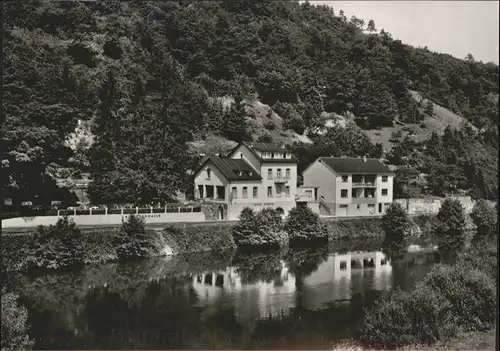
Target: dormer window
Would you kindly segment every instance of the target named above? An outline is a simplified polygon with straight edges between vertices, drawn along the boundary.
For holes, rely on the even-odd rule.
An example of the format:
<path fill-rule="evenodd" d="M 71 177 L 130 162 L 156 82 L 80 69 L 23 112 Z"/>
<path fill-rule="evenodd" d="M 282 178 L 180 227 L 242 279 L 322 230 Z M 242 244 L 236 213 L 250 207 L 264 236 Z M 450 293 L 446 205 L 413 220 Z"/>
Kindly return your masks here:
<path fill-rule="evenodd" d="M 207 180 L 210 180 L 211 178 L 211 169 L 207 168 L 206 172 L 207 174 Z"/>
<path fill-rule="evenodd" d="M 273 153 L 271 153 L 271 158 L 274 158 L 275 156 L 275 154 Z"/>

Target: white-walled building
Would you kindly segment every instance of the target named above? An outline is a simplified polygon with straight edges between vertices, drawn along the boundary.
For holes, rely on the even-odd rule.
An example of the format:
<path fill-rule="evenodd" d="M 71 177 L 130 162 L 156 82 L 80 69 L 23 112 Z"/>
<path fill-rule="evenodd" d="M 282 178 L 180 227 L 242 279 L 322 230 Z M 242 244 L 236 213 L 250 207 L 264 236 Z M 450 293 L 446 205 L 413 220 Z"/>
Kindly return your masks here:
<path fill-rule="evenodd" d="M 256 143 L 251 146 L 241 142 L 225 156 L 213 156 L 207 157 L 201 166 L 195 173 L 195 198 L 221 203 L 218 219 L 237 220 L 242 210 L 246 207 L 252 208 L 255 212 L 267 207 L 273 208 L 281 212 L 285 215 L 299 203 L 303 204 L 314 203 L 315 199 L 314 186 L 297 192 L 297 159 L 290 151 L 283 147 L 272 144 Z"/>
<path fill-rule="evenodd" d="M 326 215 L 345 216 L 356 216 L 379 215 L 384 213 L 393 200 L 393 183 L 394 173 L 385 165 L 376 159 L 333 157 L 320 157 L 305 169 L 303 173 L 304 187 L 311 186 L 317 186 L 317 195 L 321 202 L 321 213 Z"/>

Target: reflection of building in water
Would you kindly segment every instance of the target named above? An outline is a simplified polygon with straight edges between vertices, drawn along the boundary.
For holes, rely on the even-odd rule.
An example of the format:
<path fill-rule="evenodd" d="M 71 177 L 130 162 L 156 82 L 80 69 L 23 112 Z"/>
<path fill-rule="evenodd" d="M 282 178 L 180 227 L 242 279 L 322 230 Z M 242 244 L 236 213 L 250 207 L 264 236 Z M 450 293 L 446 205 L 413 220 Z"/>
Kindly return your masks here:
<path fill-rule="evenodd" d="M 243 284 L 239 275 L 236 271 L 236 267 L 228 267 L 226 270 L 214 272 L 207 272 L 193 276 L 193 287 L 202 303 L 207 304 L 214 304 L 218 299 L 227 298 L 233 301 L 237 313 L 240 318 L 248 319 L 262 318 L 270 316 L 288 315 L 289 311 L 294 305 L 295 279 L 293 275 L 289 273 L 285 263 L 281 261 L 282 268 L 280 273 L 274 280 L 269 282 L 261 280 L 250 284 Z"/>
<path fill-rule="evenodd" d="M 287 315 L 298 300 L 303 308 L 315 309 L 322 307 L 325 303 L 342 300 L 351 300 L 353 294 L 362 293 L 367 290 L 389 290 L 392 285 L 392 267 L 388 258 L 381 252 L 352 252 L 344 254 L 333 254 L 312 273 L 307 276 L 298 278 L 289 272 L 283 261 L 280 275 L 270 282 L 263 281 L 247 284 L 242 283 L 241 278 L 234 267 L 230 267 L 222 271 L 202 273 L 193 277 L 193 287 L 202 303 L 212 305 L 219 301 L 230 301 L 234 305 L 239 318 L 250 320 L 271 316 Z M 297 293 L 296 279 L 302 279 L 301 289 Z M 298 293 L 301 299 L 297 300 Z"/>
<path fill-rule="evenodd" d="M 382 252 L 377 251 L 373 252 L 351 252 L 344 254 L 334 254 L 329 256 L 328 260 L 324 263 L 314 272 L 304 279 L 303 293 L 305 297 L 303 300 L 307 308 L 314 308 L 329 302 L 343 300 L 350 300 L 355 293 L 361 293 L 366 290 L 372 289 L 377 290 L 386 290 L 391 288 L 392 284 L 392 268 L 389 260 Z"/>

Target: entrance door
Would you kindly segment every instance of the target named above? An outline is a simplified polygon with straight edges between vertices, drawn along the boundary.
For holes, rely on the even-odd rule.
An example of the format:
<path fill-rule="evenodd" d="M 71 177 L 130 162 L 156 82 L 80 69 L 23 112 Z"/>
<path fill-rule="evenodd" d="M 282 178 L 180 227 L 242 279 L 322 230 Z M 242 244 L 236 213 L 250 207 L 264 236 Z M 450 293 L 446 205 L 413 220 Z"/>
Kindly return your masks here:
<path fill-rule="evenodd" d="M 382 213 L 382 203 L 379 203 L 378 205 L 379 209 L 379 213 Z"/>
<path fill-rule="evenodd" d="M 224 209 L 221 205 L 219 208 L 219 218 L 220 220 L 224 220 Z"/>

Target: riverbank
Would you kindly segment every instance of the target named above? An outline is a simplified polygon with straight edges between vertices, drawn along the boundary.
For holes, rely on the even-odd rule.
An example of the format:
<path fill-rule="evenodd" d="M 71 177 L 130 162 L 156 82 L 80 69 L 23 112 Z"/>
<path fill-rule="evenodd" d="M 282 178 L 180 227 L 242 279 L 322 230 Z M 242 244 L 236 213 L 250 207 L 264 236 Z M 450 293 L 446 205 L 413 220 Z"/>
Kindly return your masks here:
<path fill-rule="evenodd" d="M 405 351 L 418 350 L 491 350 L 495 350 L 496 344 L 496 332 L 495 328 L 490 329 L 490 330 L 482 332 L 473 332 L 463 333 L 451 339 L 432 346 L 424 345 L 414 345 L 396 349 L 397 350 Z M 335 344 L 331 349 L 331 351 L 361 351 L 365 349 L 356 342 L 351 340 Z"/>
<path fill-rule="evenodd" d="M 161 254 L 174 254 L 198 252 L 234 250 L 236 246 L 232 234 L 234 222 L 212 222 L 205 224 L 192 224 L 183 226 L 179 224 L 161 228 L 147 228 L 147 231 L 160 236 L 164 245 Z M 345 219 L 340 221 L 335 219 L 325 218 L 320 220 L 326 225 L 329 242 L 350 239 L 363 239 L 371 242 L 381 240 L 384 235 L 381 218 L 359 219 Z M 114 239 L 118 232 L 119 228 L 95 229 L 82 230 L 82 237 L 85 255 L 85 264 L 94 264 L 117 261 Z M 8 270 L 17 270 L 25 268 L 26 262 L 31 250 L 30 243 L 34 232 L 18 235 L 3 235 L 1 249 L 4 267 Z M 431 233 L 436 216 L 430 215 L 422 215 L 413 220 L 414 226 L 409 243 L 424 246 L 431 242 Z"/>

